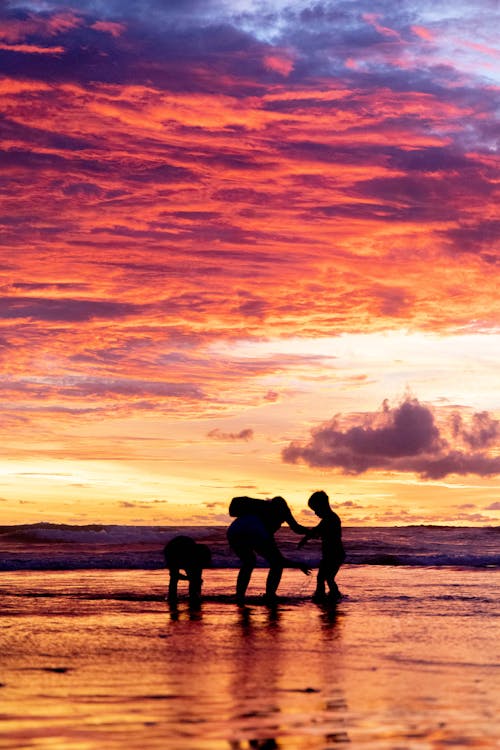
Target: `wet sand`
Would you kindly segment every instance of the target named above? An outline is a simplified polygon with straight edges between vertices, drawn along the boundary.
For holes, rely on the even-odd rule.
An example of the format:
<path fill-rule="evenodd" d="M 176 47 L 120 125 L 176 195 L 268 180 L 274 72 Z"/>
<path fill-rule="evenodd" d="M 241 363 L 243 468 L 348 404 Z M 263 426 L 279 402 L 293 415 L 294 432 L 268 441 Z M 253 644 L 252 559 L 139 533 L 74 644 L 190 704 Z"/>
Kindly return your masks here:
<path fill-rule="evenodd" d="M 264 570 L 255 571 L 249 607 L 239 608 L 231 601 L 235 570 L 209 570 L 205 577 L 206 598 L 199 612 L 191 609 L 183 597 L 175 611 L 164 602 L 166 575 L 161 571 L 83 571 L 44 573 L 17 572 L 0 575 L 3 610 L 0 623 L 2 653 L 0 747 L 13 749 L 102 750 L 121 748 L 184 750 L 245 750 L 251 748 L 291 750 L 327 750 L 343 746 L 373 750 L 435 750 L 439 748 L 498 748 L 500 723 L 498 627 L 500 571 L 346 566 L 339 576 L 339 586 L 349 595 L 335 608 L 318 607 L 309 600 L 314 582 L 291 570 L 279 588 L 285 599 L 274 611 L 262 606 L 258 594 L 263 590 Z"/>

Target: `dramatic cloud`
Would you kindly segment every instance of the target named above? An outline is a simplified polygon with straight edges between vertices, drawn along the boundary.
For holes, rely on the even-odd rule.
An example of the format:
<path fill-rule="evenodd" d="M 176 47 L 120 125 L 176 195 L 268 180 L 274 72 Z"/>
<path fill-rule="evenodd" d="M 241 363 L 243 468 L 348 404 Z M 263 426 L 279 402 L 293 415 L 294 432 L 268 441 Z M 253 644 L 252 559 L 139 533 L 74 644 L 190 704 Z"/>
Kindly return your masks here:
<path fill-rule="evenodd" d="M 312 430 L 310 441 L 305 443 L 293 442 L 283 450 L 282 457 L 285 462 L 295 463 L 300 460 L 313 467 L 340 469 L 343 473 L 358 474 L 371 470 L 419 473 L 423 478 L 436 479 L 455 474 L 476 474 L 482 476 L 492 476 L 500 473 L 500 455 L 488 455 L 484 449 L 499 444 L 498 422 L 485 413 L 473 415 L 471 429 L 465 429 L 455 414 L 453 422 L 453 437 L 460 436 L 472 448 L 472 452 L 465 452 L 451 445 L 437 424 L 432 410 L 413 398 L 408 398 L 396 408 L 390 408 L 386 401 L 381 412 L 363 415 L 360 424 L 342 429 L 337 418 Z"/>
<path fill-rule="evenodd" d="M 461 7 L 461 26 L 454 30 L 452 20 L 381 2 L 367 10 L 344 3 L 275 7 L 263 16 L 261 7 L 249 1 L 243 13 L 221 3 L 150 3 L 82 2 L 76 14 L 63 1 L 28 7 L 2 5 L 2 161 L 6 186 L 0 222 L 0 238 L 12 249 L 3 316 L 10 320 L 24 315 L 34 322 L 94 320 L 137 315 L 139 327 L 153 323 L 144 301 L 161 303 L 169 319 L 181 314 L 180 301 L 187 301 L 181 323 L 187 334 L 200 325 L 197 311 L 214 333 L 224 338 L 229 328 L 260 337 L 272 328 L 285 334 L 385 328 L 397 321 L 416 327 L 449 329 L 468 326 L 472 316 L 481 325 L 493 325 L 497 318 L 497 289 L 484 270 L 497 262 L 497 163 L 493 148 L 495 88 L 486 69 L 460 69 L 471 59 L 490 59 L 494 39 L 478 38 L 477 10 Z M 54 256 L 60 283 L 86 283 L 83 299 L 54 298 Z M 22 296 L 22 284 L 40 284 L 46 295 Z M 465 41 L 448 62 L 451 32 Z M 476 31 L 470 47 L 465 44 L 466 19 Z M 235 305 L 227 303 L 227 288 L 236 289 Z M 481 285 L 481 297 L 471 297 L 467 291 Z M 447 274 L 433 271 L 446 262 Z"/>

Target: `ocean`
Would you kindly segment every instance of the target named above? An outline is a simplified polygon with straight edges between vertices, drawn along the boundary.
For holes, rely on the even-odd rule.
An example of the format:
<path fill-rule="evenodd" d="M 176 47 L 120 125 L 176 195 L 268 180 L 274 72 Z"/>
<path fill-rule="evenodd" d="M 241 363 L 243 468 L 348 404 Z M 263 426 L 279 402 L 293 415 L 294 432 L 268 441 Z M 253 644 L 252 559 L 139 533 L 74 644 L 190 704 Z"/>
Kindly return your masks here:
<path fill-rule="evenodd" d="M 71 525 L 47 523 L 0 526 L 0 571 L 31 570 L 125 569 L 152 570 L 164 567 L 162 552 L 164 544 L 178 534 L 186 534 L 208 545 L 211 549 L 214 568 L 235 568 L 239 563 L 226 542 L 226 526 L 185 527 L 166 526 L 90 525 Z M 500 527 L 405 526 L 401 527 L 344 527 L 343 536 L 347 555 L 346 564 L 359 565 L 409 566 L 458 566 L 476 568 L 500 567 Z M 319 541 L 310 541 L 300 552 L 296 546 L 300 538 L 284 526 L 276 535 L 276 540 L 285 555 L 317 566 L 320 555 Z"/>

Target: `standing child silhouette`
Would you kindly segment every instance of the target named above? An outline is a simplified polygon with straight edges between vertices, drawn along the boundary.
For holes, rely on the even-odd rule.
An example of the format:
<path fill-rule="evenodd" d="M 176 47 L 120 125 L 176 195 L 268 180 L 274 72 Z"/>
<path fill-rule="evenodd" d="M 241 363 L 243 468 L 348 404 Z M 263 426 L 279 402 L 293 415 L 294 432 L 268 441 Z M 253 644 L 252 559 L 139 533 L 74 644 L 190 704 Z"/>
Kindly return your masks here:
<path fill-rule="evenodd" d="M 329 600 L 336 602 L 342 597 L 334 578 L 345 559 L 345 552 L 342 541 L 341 521 L 339 517 L 331 508 L 328 495 L 323 491 L 317 491 L 312 494 L 307 504 L 321 520 L 314 528 L 308 530 L 298 546 L 302 547 L 311 538 L 321 538 L 322 557 L 320 561 L 317 577 L 316 589 L 313 595 L 313 601 L 322 602 Z M 326 594 L 326 583 L 329 589 L 329 595 Z"/>

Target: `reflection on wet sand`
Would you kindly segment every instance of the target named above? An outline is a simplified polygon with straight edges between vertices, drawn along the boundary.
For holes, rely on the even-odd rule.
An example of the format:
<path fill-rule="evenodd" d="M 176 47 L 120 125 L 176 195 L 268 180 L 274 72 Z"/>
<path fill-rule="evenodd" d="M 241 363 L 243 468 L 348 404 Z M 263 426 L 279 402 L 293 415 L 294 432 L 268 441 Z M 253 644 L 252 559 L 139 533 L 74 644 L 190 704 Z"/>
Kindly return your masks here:
<path fill-rule="evenodd" d="M 230 750 L 276 750 L 281 747 L 274 738 L 268 738 L 266 739 L 255 739 L 246 741 L 234 740 L 235 741 L 229 740 L 229 746 Z"/>
<path fill-rule="evenodd" d="M 335 676 L 331 660 L 334 655 L 335 642 L 339 645 L 341 627 L 334 607 L 315 608 L 306 622 L 296 629 L 289 630 L 290 606 L 269 608 L 259 607 L 243 607 L 239 609 L 239 647 L 233 651 L 232 678 L 230 686 L 232 705 L 230 724 L 237 737 L 229 745 L 232 750 L 244 750 L 252 748 L 287 748 L 308 736 L 311 747 L 328 747 L 334 744 L 350 742 L 343 720 L 348 708 L 342 690 L 335 686 Z M 329 728 L 325 733 L 321 728 Z"/>

